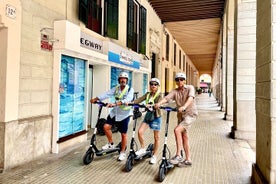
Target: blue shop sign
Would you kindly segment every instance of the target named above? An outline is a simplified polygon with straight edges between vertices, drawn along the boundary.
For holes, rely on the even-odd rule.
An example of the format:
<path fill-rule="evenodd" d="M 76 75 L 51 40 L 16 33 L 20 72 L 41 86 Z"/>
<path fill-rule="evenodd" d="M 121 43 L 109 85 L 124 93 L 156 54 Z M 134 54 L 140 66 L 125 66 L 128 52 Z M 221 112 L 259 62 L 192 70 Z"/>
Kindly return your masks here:
<path fill-rule="evenodd" d="M 119 54 L 109 51 L 108 54 L 108 59 L 109 61 L 117 63 L 123 65 L 128 66 L 130 67 L 139 69 L 140 67 L 140 62 L 136 61 L 129 55 L 125 52 L 122 52 Z"/>

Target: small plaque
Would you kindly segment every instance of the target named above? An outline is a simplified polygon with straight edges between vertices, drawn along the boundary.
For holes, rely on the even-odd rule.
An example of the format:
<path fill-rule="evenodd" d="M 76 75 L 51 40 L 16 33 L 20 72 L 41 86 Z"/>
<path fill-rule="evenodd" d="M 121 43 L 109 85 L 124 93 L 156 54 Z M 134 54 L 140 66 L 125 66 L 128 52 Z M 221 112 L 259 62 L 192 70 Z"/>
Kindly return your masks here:
<path fill-rule="evenodd" d="M 16 8 L 10 5 L 6 5 L 6 15 L 7 17 L 15 19 L 16 17 Z"/>

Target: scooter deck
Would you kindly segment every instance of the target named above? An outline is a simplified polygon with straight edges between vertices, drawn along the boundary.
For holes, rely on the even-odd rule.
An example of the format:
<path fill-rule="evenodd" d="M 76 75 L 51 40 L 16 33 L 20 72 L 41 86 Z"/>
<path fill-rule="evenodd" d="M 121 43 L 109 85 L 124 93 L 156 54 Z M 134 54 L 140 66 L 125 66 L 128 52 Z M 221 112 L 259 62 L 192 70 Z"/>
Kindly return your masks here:
<path fill-rule="evenodd" d="M 171 163 L 169 161 L 166 167 L 166 168 L 170 169 L 174 167 L 174 164 Z"/>
<path fill-rule="evenodd" d="M 100 156 L 111 153 L 120 151 L 120 148 L 116 148 L 112 149 L 100 150 L 98 152 L 94 152 L 96 153 L 96 156 Z"/>
<path fill-rule="evenodd" d="M 146 153 L 139 155 L 138 155 L 133 159 L 136 160 L 140 160 L 146 157 L 151 157 L 152 152 L 151 151 L 147 151 Z"/>

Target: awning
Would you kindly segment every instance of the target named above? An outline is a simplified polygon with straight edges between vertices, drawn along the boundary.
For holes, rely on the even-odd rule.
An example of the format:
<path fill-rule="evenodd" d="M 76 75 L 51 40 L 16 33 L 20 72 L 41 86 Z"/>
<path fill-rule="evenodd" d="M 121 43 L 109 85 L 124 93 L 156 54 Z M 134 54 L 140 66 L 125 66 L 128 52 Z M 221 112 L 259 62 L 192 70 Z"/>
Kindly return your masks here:
<path fill-rule="evenodd" d="M 200 87 L 204 88 L 208 88 L 208 87 L 207 83 L 200 83 Z"/>

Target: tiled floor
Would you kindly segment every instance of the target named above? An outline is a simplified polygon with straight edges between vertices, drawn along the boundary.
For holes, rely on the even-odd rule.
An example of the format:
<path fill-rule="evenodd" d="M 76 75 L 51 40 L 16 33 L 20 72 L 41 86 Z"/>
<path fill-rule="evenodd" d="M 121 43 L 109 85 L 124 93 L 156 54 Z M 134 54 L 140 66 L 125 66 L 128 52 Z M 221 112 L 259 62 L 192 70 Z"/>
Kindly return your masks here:
<path fill-rule="evenodd" d="M 222 120 L 225 112 L 221 112 L 214 98 L 209 98 L 207 94 L 202 94 L 196 97 L 199 110 L 199 115 L 198 119 L 193 125 L 190 131 L 190 144 L 193 163 L 192 167 L 179 168 L 175 167 L 168 172 L 163 183 L 170 184 L 180 184 L 184 183 L 191 184 L 219 184 L 223 183 L 228 184 L 250 184 L 251 166 L 255 159 L 255 153 L 252 151 L 247 142 L 240 140 L 234 140 L 228 137 L 233 122 Z M 125 161 L 120 162 L 116 160 L 118 155 L 117 153 L 99 157 L 95 157 L 94 161 L 88 165 L 82 164 L 82 158 L 89 144 L 89 140 L 85 143 L 69 150 L 65 153 L 57 155 L 53 154 L 46 155 L 38 160 L 4 172 L 0 174 L 0 184 L 33 183 L 93 183 L 97 184 L 136 183 L 160 183 L 157 178 L 164 140 L 164 128 L 166 115 L 163 115 L 162 131 L 160 133 L 160 148 L 158 154 L 158 163 L 154 165 L 149 165 L 149 158 L 135 163 L 133 169 L 129 172 L 124 171 Z M 173 133 L 173 128 L 176 124 L 176 119 L 173 111 L 170 118 L 168 145 L 172 157 L 175 152 L 175 141 Z M 147 129 L 145 139 L 147 144 L 151 143 L 153 139 L 153 132 Z M 98 136 L 97 145 L 102 146 L 106 141 L 105 136 Z M 130 122 L 128 136 L 129 134 L 128 151 L 130 141 L 132 134 L 132 127 L 133 123 Z M 114 133 L 115 140 L 120 141 L 120 134 Z"/>

